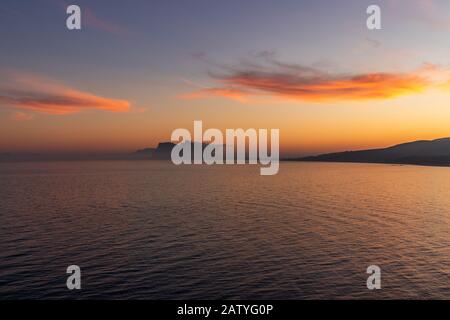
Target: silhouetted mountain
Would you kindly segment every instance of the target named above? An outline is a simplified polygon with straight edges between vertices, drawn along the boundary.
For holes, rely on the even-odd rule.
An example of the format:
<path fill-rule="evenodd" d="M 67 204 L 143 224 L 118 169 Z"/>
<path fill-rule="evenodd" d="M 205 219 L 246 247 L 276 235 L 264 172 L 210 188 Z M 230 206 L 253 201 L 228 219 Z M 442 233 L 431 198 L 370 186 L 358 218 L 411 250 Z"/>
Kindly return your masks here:
<path fill-rule="evenodd" d="M 158 144 L 157 148 L 148 148 L 137 150 L 133 155 L 142 157 L 147 158 L 151 160 L 167 160 L 171 159 L 171 152 L 173 148 L 176 144 L 169 142 L 162 142 Z M 190 144 L 191 150 L 191 154 L 193 158 L 194 152 L 194 146 L 201 143 L 188 141 L 183 143 Z M 206 144 L 202 144 L 202 150 L 208 145 Z"/>
<path fill-rule="evenodd" d="M 155 152 L 156 149 L 154 148 L 144 148 L 146 149 L 141 149 L 136 151 L 135 154 L 142 155 L 150 155 L 154 152 Z"/>
<path fill-rule="evenodd" d="M 140 159 L 159 160 L 167 160 L 171 159 L 171 152 L 173 148 L 176 144 L 169 142 L 162 142 L 158 144 L 157 148 L 147 148 L 138 150 L 131 155 L 132 157 Z M 182 143 L 190 145 L 191 151 L 191 159 L 193 160 L 194 156 L 194 152 L 195 146 L 201 145 L 201 149 L 202 151 L 210 144 L 204 143 L 187 141 Z M 225 161 L 226 151 L 226 145 L 223 144 L 221 145 L 224 159 Z M 245 159 L 249 159 L 248 145 L 246 145 L 245 155 Z M 235 144 L 234 149 L 234 159 L 237 160 L 237 147 Z"/>
<path fill-rule="evenodd" d="M 401 144 L 386 148 L 356 151 L 350 151 L 326 154 L 302 158 L 292 160 L 307 161 L 342 162 L 386 163 L 408 164 L 431 165 L 437 165 L 450 166 L 450 138 L 444 138 L 425 142 L 425 140 Z"/>
<path fill-rule="evenodd" d="M 172 148 L 176 145 L 170 142 L 162 142 L 158 144 L 157 148 L 148 148 L 137 150 L 132 156 L 149 159 L 152 160 L 167 160 L 171 158 L 171 154 Z"/>

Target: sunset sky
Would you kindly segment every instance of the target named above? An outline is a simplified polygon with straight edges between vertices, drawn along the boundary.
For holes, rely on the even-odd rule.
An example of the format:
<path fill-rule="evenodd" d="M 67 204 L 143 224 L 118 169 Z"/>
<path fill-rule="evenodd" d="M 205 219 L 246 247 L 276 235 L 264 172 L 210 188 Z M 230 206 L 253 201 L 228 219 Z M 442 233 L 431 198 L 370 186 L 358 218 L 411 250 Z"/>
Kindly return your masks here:
<path fill-rule="evenodd" d="M 281 0 L 166 0 L 154 1 L 142 0 L 122 1 L 98 0 L 65 2 L 57 0 L 3 0 L 0 5 L 0 152 L 128 152 L 170 140 L 171 132 L 178 127 L 192 129 L 194 120 L 202 120 L 205 128 L 279 128 L 282 155 L 298 155 L 386 146 L 413 140 L 450 137 L 450 1 L 446 0 Z M 76 4 L 82 8 L 82 31 L 69 31 L 66 27 L 66 6 Z M 369 31 L 366 26 L 366 7 L 376 3 L 382 8 L 382 30 Z"/>

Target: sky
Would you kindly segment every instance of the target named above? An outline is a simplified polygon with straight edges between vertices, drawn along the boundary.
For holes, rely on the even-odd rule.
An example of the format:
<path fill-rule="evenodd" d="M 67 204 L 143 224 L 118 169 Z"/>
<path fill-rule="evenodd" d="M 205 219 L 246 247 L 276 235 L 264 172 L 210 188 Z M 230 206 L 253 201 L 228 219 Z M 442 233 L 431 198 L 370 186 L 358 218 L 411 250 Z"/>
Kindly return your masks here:
<path fill-rule="evenodd" d="M 99 0 L 65 2 L 58 0 L 3 0 L 0 5 L 0 152 L 129 152 L 170 140 L 171 132 L 179 127 L 193 130 L 193 120 L 202 120 L 204 128 L 280 129 L 280 152 L 285 155 L 305 155 L 337 151 L 382 147 L 413 140 L 450 137 L 450 29 L 450 2 L 446 0 L 257 0 L 133 0 L 129 1 Z M 81 6 L 82 30 L 66 29 L 66 8 L 70 4 Z M 375 3 L 381 7 L 382 30 L 370 30 L 366 27 L 367 7 Z"/>

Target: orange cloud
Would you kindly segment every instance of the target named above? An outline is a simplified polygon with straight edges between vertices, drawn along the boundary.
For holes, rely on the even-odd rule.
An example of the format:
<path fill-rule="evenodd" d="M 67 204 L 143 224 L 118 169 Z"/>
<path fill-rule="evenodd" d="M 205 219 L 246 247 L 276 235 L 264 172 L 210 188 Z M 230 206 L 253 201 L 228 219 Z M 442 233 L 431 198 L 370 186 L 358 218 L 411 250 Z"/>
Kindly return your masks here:
<path fill-rule="evenodd" d="M 221 85 L 215 88 L 207 88 L 184 96 L 193 99 L 201 99 L 216 96 L 240 100 L 252 95 L 268 95 L 284 99 L 292 99 L 309 102 L 330 102 L 360 100 L 386 99 L 423 92 L 430 88 L 437 88 L 450 79 L 450 74 L 448 70 L 444 70 L 432 64 L 427 64 L 412 73 L 382 73 L 384 72 L 362 74 L 346 75 L 339 74 L 333 75 L 314 68 L 282 63 L 271 59 L 269 66 L 258 66 L 254 64 L 247 70 L 244 65 L 239 68 L 228 68 L 225 73 L 215 77 Z"/>
<path fill-rule="evenodd" d="M 62 115 L 80 112 L 86 110 L 101 110 L 113 112 L 125 112 L 129 110 L 131 104 L 127 101 L 107 98 L 84 92 L 71 88 L 60 83 L 45 79 L 32 75 L 14 73 L 9 80 L 14 86 L 0 88 L 0 102 L 11 108 L 15 108 L 49 114 L 58 115 Z"/>
<path fill-rule="evenodd" d="M 342 100 L 384 99 L 422 91 L 428 86 L 428 81 L 418 76 L 412 75 L 407 75 L 385 74 L 379 73 L 373 74 L 360 75 L 349 77 L 317 79 L 297 79 L 289 76 L 284 77 L 277 75 L 245 74 L 235 75 L 223 81 L 227 84 L 240 87 L 249 90 L 254 90 L 273 94 L 287 98 L 315 102 L 322 102 Z"/>

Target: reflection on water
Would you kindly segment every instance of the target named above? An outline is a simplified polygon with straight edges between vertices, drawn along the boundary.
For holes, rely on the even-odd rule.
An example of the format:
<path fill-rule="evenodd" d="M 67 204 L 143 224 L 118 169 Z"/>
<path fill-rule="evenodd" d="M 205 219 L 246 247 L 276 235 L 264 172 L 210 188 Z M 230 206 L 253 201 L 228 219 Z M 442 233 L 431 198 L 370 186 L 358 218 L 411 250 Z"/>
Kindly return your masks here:
<path fill-rule="evenodd" d="M 176 167 L 167 162 L 123 161 L 104 162 L 2 163 L 0 167 L 0 299 L 27 298 L 214 299 L 219 298 L 232 299 L 399 298 L 450 298 L 450 168 L 356 164 L 283 163 L 277 176 L 259 176 L 259 166 L 188 166 Z M 382 268 L 382 291 L 369 291 L 366 287 L 366 267 L 374 263 Z M 66 267 L 77 263 L 82 269 L 82 291 L 66 290 Z"/>

